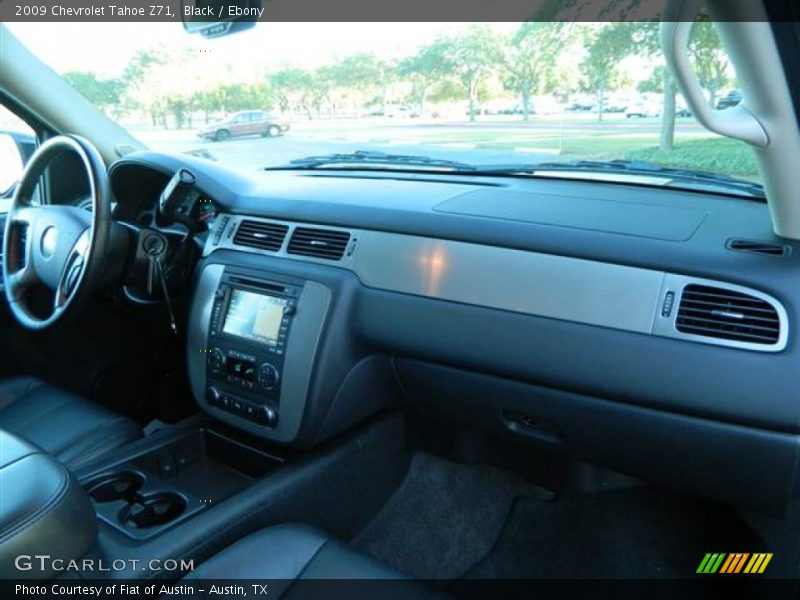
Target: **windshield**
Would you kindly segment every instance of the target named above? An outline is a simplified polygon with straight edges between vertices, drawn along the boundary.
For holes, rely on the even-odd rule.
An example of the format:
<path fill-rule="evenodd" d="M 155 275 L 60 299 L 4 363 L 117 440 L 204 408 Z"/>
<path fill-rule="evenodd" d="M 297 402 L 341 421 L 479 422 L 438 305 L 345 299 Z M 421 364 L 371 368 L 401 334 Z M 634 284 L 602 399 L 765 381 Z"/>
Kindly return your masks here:
<path fill-rule="evenodd" d="M 658 42 L 657 23 L 546 23 L 261 23 L 248 31 L 213 40 L 183 32 L 180 24 L 160 23 L 137 27 L 113 23 L 14 23 L 8 27 L 33 51 L 104 112 L 152 149 L 196 154 L 247 172 L 283 166 L 299 159 L 340 155 L 338 165 L 347 165 L 347 155 L 358 152 L 436 159 L 427 167 L 443 167 L 447 161 L 476 166 L 570 162 L 580 168 L 578 161 L 639 161 L 677 169 L 709 172 L 758 182 L 759 177 L 752 151 L 743 143 L 718 137 L 697 124 L 665 66 Z M 695 23 L 690 54 L 710 104 L 729 110 L 742 100 L 734 72 L 711 23 Z M 378 160 L 379 169 L 402 168 L 402 160 Z M 585 178 L 609 178 L 609 173 L 586 168 Z"/>

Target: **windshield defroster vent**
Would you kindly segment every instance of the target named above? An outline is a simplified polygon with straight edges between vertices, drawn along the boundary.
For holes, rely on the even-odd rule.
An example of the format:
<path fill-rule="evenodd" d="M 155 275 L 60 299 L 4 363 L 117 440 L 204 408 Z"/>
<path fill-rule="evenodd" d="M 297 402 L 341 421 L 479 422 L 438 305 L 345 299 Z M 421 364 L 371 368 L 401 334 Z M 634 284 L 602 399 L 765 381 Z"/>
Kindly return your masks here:
<path fill-rule="evenodd" d="M 727 246 L 729 249 L 739 251 L 766 255 L 780 257 L 788 255 L 790 251 L 790 246 L 773 243 L 739 239 L 733 239 L 728 241 Z"/>
<path fill-rule="evenodd" d="M 693 284 L 684 287 L 675 324 L 677 330 L 683 333 L 739 342 L 769 345 L 777 344 L 780 338 L 781 320 L 775 307 L 767 301 L 757 297 L 727 289 Z"/>
<path fill-rule="evenodd" d="M 234 244 L 238 245 L 251 247 L 263 250 L 277 252 L 281 247 L 288 231 L 288 226 L 282 224 L 248 220 L 243 220 L 237 230 L 234 240 Z"/>
<path fill-rule="evenodd" d="M 346 249 L 351 236 L 348 232 L 334 230 L 299 227 L 294 230 L 286 253 L 332 260 L 340 260 Z"/>

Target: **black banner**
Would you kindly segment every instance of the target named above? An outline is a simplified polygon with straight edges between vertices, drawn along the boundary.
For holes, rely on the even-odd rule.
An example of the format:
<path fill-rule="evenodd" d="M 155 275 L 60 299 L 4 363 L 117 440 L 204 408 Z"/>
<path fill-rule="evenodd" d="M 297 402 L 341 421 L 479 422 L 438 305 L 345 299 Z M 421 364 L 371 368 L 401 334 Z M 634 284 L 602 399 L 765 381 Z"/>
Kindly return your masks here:
<path fill-rule="evenodd" d="M 652 21 L 661 19 L 665 0 L 344 0 L 0 0 L 0 22 L 127 22 L 136 23 L 159 22 L 225 22 L 230 20 L 277 22 L 302 21 L 326 21 L 333 22 L 362 21 L 500 22 L 505 21 Z M 758 21 L 768 19 L 761 3 L 753 0 L 727 0 L 727 5 L 737 7 L 735 20 Z M 791 20 L 791 15 L 781 14 L 778 20 Z"/>
<path fill-rule="evenodd" d="M 62 600 L 156 598 L 188 600 L 206 598 L 247 599 L 262 599 L 288 597 L 294 600 L 325 600 L 329 599 L 374 600 L 385 598 L 412 598 L 423 597 L 476 599 L 481 598 L 502 599 L 533 598 L 538 600 L 571 598 L 648 599 L 646 600 L 708 598 L 721 593 L 731 600 L 738 598 L 798 598 L 800 586 L 796 581 L 753 579 L 746 576 L 701 576 L 685 580 L 460 580 L 453 582 L 443 581 L 314 579 L 284 580 L 209 580 L 189 578 L 176 582 L 132 581 L 87 581 L 76 579 L 53 581 L 0 581 L 0 595 L 4 600 L 28 598 Z"/>

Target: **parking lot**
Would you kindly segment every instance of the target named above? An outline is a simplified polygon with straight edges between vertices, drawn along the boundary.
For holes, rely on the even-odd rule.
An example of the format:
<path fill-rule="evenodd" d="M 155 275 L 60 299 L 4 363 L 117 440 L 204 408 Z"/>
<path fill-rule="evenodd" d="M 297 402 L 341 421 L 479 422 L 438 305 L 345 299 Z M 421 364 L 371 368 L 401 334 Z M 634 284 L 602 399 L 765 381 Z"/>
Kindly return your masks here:
<path fill-rule="evenodd" d="M 154 149 L 176 152 L 207 151 L 213 159 L 247 170 L 287 164 L 290 160 L 306 156 L 363 150 L 377 150 L 395 153 L 420 154 L 437 158 L 445 158 L 478 164 L 491 164 L 577 158 L 623 158 L 626 152 L 657 146 L 660 128 L 659 118 L 627 119 L 622 115 L 605 115 L 603 122 L 598 122 L 594 114 L 570 114 L 562 116 L 535 117 L 527 124 L 518 117 L 486 117 L 476 122 L 444 122 L 401 119 L 304 120 L 291 122 L 291 129 L 286 135 L 278 138 L 244 137 L 217 143 L 199 139 L 193 130 L 131 129 L 133 134 Z M 710 134 L 691 118 L 680 118 L 676 125 L 676 142 L 708 138 Z"/>

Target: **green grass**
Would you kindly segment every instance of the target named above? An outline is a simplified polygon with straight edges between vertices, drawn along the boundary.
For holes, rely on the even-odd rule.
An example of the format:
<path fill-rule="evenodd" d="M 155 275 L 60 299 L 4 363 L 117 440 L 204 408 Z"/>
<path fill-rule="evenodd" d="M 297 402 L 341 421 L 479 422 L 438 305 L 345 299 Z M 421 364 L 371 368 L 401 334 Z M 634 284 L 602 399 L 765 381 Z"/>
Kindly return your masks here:
<path fill-rule="evenodd" d="M 616 123 L 609 123 L 607 129 L 588 131 L 579 124 L 572 124 L 563 130 L 530 128 L 504 130 L 500 128 L 489 130 L 482 129 L 455 131 L 431 131 L 414 135 L 422 144 L 471 144 L 480 149 L 509 150 L 520 148 L 548 150 L 553 151 L 566 159 L 591 159 L 598 160 L 627 159 L 653 162 L 666 166 L 723 173 L 738 177 L 758 179 L 757 165 L 751 149 L 744 143 L 716 136 L 707 131 L 685 132 L 676 134 L 676 145 L 672 151 L 663 152 L 658 149 L 659 135 L 656 131 L 634 132 L 627 130 Z"/>
<path fill-rule="evenodd" d="M 663 152 L 656 148 L 648 148 L 637 150 L 627 153 L 626 158 L 636 160 L 650 161 L 667 166 L 724 173 L 742 177 L 753 178 L 758 177 L 758 167 L 753 152 L 745 143 L 723 138 L 709 138 L 711 139 L 689 141 L 677 144 L 672 151 Z"/>

